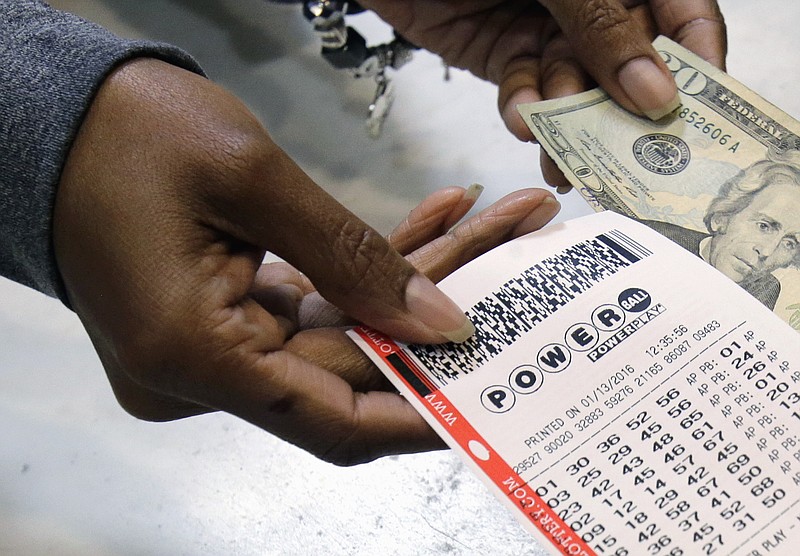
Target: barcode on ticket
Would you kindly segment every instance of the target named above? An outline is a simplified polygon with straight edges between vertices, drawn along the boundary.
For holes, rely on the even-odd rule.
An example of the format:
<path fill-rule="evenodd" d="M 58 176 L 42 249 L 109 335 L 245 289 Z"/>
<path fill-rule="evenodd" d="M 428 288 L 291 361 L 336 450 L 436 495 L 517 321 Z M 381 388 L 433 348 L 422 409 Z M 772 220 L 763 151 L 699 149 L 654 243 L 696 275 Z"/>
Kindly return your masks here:
<path fill-rule="evenodd" d="M 419 361 L 420 365 L 407 365 L 415 376 L 414 385 L 420 395 L 424 396 L 479 368 L 575 298 L 610 276 L 652 254 L 647 248 L 620 231 L 613 230 L 576 244 L 533 265 L 473 305 L 466 313 L 475 326 L 477 332 L 469 341 L 459 344 L 435 345 L 410 345 L 407 350 Z"/>

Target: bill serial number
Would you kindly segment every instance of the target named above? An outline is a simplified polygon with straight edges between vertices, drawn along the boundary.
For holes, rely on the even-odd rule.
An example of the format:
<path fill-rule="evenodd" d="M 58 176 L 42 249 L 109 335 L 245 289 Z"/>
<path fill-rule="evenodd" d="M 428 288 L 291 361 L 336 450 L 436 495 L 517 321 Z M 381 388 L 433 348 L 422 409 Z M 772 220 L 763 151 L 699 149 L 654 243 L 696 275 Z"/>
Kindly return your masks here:
<path fill-rule="evenodd" d="M 690 125 L 722 146 L 726 147 L 729 152 L 735 153 L 738 149 L 740 145 L 740 141 L 733 142 L 731 134 L 725 132 L 722 127 L 706 118 L 696 111 L 692 110 L 685 106 L 677 115 Z"/>

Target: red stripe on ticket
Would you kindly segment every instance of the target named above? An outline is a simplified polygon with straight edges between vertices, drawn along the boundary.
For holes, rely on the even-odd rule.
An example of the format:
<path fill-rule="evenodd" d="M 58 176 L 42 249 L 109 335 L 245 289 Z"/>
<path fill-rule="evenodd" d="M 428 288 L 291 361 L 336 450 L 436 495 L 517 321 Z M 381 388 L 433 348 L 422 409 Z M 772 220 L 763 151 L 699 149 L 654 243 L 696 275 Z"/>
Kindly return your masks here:
<path fill-rule="evenodd" d="M 495 485 L 511 500 L 514 505 L 564 556 L 597 556 L 594 552 L 556 513 L 492 448 L 478 432 L 441 391 L 435 386 L 427 375 L 399 345 L 389 338 L 370 329 L 359 327 L 353 329 L 406 387 L 428 410 L 431 416 L 448 432 L 450 436 Z M 423 396 L 390 361 L 398 357 L 425 386 L 429 392 Z"/>

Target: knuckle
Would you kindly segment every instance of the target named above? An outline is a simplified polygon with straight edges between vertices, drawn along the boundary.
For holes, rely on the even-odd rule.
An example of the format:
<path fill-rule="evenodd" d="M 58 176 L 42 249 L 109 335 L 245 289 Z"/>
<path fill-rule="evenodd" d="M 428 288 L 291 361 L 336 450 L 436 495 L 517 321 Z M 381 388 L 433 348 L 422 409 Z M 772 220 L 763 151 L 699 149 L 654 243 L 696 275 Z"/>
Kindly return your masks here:
<path fill-rule="evenodd" d="M 584 27 L 584 31 L 589 38 L 602 37 L 606 37 L 610 34 L 620 32 L 630 21 L 630 17 L 627 11 L 619 6 L 611 3 L 606 0 L 587 0 L 579 4 L 579 15 L 578 20 L 583 22 Z"/>
<path fill-rule="evenodd" d="M 385 269 L 391 265 L 392 253 L 389 246 L 376 231 L 359 223 L 347 221 L 340 226 L 336 237 L 333 251 L 337 256 L 332 263 L 341 266 L 345 274 L 355 278 L 338 285 L 340 293 L 344 295 L 356 293 L 366 284 L 374 283 L 384 278 L 386 274 Z"/>
<path fill-rule="evenodd" d="M 450 241 L 451 246 L 450 250 L 456 266 L 460 267 L 485 252 L 487 245 L 491 238 L 487 236 L 486 231 L 492 228 L 492 220 L 498 218 L 496 214 L 491 213 L 484 215 L 480 215 L 475 218 L 464 222 L 447 233 L 445 237 Z"/>

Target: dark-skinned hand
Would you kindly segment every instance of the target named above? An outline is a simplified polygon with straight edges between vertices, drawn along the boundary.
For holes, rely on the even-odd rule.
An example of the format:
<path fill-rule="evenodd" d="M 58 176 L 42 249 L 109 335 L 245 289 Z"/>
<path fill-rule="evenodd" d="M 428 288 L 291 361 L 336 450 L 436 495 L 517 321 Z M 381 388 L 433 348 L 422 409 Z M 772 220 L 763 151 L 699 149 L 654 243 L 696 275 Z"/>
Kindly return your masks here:
<path fill-rule="evenodd" d="M 451 230 L 475 202 L 460 188 L 449 188 L 424 201 L 386 240 L 329 196 L 290 160 L 241 102 L 209 80 L 159 61 L 139 58 L 117 68 L 102 85 L 71 148 L 57 194 L 54 218 L 54 247 L 69 301 L 89 334 L 120 404 L 133 415 L 150 420 L 169 420 L 212 411 L 226 411 L 336 464 L 354 464 L 390 454 L 440 448 L 441 440 L 344 335 L 343 327 L 359 321 L 407 342 L 464 341 L 473 331 L 463 312 L 433 284 L 458 266 L 509 238 L 541 227 L 557 212 L 558 204 L 545 190 L 520 190 Z M 262 264 L 267 251 L 287 262 Z"/>
<path fill-rule="evenodd" d="M 667 36 L 724 70 L 727 47 L 724 21 L 716 0 L 365 0 L 360 4 L 374 11 L 414 44 L 440 55 L 447 64 L 468 70 L 475 75 L 498 85 L 498 106 L 506 126 L 519 140 L 532 141 L 533 136 L 516 110 L 515 105 L 574 94 L 598 84 L 626 109 L 658 120 L 678 107 L 677 90 L 671 74 L 650 42 L 659 34 Z M 542 156 L 544 178 L 553 186 L 568 186 L 567 181 L 549 158 Z"/>

